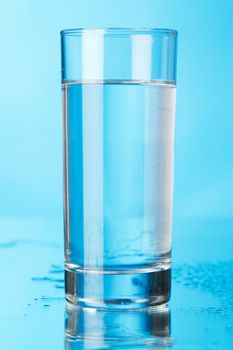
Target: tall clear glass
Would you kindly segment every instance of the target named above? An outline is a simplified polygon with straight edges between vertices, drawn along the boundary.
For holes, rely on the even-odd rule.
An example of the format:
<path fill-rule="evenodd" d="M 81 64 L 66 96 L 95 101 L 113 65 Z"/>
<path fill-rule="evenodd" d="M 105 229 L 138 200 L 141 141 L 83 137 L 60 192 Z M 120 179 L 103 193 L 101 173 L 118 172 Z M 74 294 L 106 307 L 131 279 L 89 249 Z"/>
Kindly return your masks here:
<path fill-rule="evenodd" d="M 64 137 L 64 173 L 65 261 L 65 291 L 68 302 L 87 307 L 114 308 L 138 308 L 165 303 L 170 299 L 171 236 L 172 216 L 174 138 L 175 112 L 177 31 L 162 29 L 74 29 L 61 31 L 62 59 L 62 78 Z"/>

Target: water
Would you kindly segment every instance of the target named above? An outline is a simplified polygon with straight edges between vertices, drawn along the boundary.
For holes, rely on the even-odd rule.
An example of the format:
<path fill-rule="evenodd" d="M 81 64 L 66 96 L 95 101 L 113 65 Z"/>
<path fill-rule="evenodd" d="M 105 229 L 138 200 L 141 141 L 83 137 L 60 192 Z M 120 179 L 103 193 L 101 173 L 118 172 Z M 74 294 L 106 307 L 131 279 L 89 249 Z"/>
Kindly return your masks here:
<path fill-rule="evenodd" d="M 66 293 L 68 300 L 75 303 L 79 302 L 89 306 L 102 305 L 129 305 L 133 304 L 142 306 L 148 303 L 160 303 L 169 299 L 170 285 L 171 219 L 172 213 L 174 120 L 175 108 L 175 86 L 165 82 L 129 82 L 125 81 L 83 82 L 70 81 L 63 84 L 64 135 L 65 151 L 65 247 Z"/>

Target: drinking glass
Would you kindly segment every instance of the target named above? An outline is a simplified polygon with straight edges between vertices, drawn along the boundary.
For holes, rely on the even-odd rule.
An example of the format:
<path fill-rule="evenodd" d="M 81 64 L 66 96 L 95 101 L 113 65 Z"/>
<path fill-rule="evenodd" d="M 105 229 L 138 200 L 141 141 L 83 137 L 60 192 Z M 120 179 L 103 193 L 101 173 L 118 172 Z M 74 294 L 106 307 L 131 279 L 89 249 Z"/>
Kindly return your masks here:
<path fill-rule="evenodd" d="M 173 171 L 176 77 L 177 32 L 169 29 L 116 29 L 74 29 L 61 31 L 61 36 L 64 154 L 64 206 L 65 240 L 65 293 L 68 302 L 87 307 L 112 308 L 142 308 L 167 302 L 170 296 L 171 240 L 173 189 Z"/>

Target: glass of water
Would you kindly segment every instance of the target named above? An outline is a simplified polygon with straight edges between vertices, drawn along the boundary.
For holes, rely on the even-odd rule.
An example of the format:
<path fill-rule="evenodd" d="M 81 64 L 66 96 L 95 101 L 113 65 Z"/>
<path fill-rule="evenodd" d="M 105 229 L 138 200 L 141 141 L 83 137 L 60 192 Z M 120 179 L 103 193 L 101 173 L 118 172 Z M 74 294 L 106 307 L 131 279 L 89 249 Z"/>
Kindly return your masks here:
<path fill-rule="evenodd" d="M 173 181 L 174 128 L 175 120 L 177 31 L 164 29 L 118 29 L 79 29 L 65 30 L 61 32 L 64 154 L 65 280 L 66 301 L 86 307 L 115 308 L 132 309 L 162 304 L 168 301 L 170 296 L 171 240 Z"/>

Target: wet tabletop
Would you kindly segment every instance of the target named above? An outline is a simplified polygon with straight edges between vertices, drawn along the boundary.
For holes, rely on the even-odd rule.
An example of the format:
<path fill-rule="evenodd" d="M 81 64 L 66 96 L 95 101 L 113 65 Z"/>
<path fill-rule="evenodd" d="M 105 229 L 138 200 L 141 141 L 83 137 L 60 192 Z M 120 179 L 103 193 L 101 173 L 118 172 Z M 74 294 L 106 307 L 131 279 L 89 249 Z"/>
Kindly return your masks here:
<path fill-rule="evenodd" d="M 86 349 L 197 349 L 233 349 L 233 222 L 229 220 L 203 219 L 175 220 L 173 232 L 173 274 L 171 302 L 165 307 L 146 311 L 128 312 L 113 312 L 74 310 L 67 309 L 64 297 L 63 264 L 63 241 L 62 222 L 57 221 L 31 220 L 1 220 L 0 257 L 1 296 L 0 301 L 0 349 L 8 350 L 15 349 L 33 350 Z"/>

